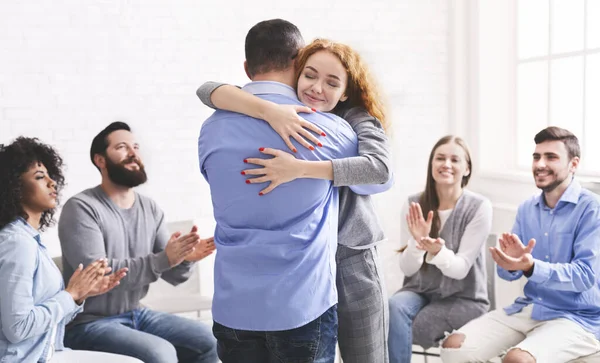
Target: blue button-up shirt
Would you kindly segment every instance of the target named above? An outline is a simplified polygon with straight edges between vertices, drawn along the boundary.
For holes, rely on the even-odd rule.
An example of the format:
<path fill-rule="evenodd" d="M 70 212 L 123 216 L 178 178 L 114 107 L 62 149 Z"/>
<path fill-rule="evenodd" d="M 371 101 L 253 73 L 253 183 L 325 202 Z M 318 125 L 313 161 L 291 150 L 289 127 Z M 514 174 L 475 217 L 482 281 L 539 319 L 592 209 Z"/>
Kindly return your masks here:
<path fill-rule="evenodd" d="M 287 150 L 286 146 L 277 133 L 264 121 L 236 113 L 217 110 L 202 126 L 198 144 L 200 168 L 210 187 L 216 223 L 215 238 L 217 249 L 215 265 L 215 291 L 213 301 L 213 317 L 216 322 L 234 329 L 258 331 L 288 330 L 304 325 L 317 318 L 337 302 L 335 278 L 335 258 L 338 224 L 338 193 L 331 181 L 316 179 L 298 179 L 280 186 L 267 195 L 259 196 L 259 192 L 266 184 L 246 184 L 241 171 L 252 166 L 243 162 L 246 157 L 264 157 L 257 148 L 266 147 Z M 333 114 L 313 113 L 302 116 L 318 126 L 327 134 L 322 146 L 311 151 L 297 145 L 296 157 L 308 160 L 327 160 L 357 155 L 357 137 L 347 122 Z M 281 104 L 300 104 L 292 87 L 276 82 L 252 82 L 242 89 L 264 99 Z"/>
<path fill-rule="evenodd" d="M 577 323 L 600 339 L 600 200 L 598 196 L 582 187 L 577 181 L 573 180 L 553 209 L 546 205 L 543 193 L 528 200 L 519 207 L 513 231 L 525 244 L 534 237 L 537 243 L 532 253 L 534 260 L 534 269 L 524 289 L 525 297 L 519 297 L 514 304 L 504 309 L 509 315 L 521 311 L 527 304 L 533 304 L 532 319 L 539 320 L 547 320 L 559 318 L 566 318 Z M 522 271 L 510 272 L 498 267 L 498 273 L 501 278 L 511 281 L 519 278 L 523 275 Z"/>
<path fill-rule="evenodd" d="M 28 363 L 45 362 L 47 357 L 52 354 L 49 349 L 63 350 L 64 325 L 83 309 L 76 305 L 70 294 L 65 291 L 62 275 L 49 255 L 47 250 L 41 241 L 39 233 L 21 217 L 0 229 L 0 355 L 2 363 L 24 362 Z M 50 341 L 54 327 L 56 330 L 55 341 Z"/>

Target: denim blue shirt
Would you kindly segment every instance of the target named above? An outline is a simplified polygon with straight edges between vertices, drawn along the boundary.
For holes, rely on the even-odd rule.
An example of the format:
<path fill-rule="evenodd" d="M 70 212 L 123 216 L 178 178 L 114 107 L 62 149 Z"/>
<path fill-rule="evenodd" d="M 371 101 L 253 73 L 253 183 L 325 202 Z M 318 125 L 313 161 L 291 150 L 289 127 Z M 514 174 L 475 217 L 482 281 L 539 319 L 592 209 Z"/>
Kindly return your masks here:
<path fill-rule="evenodd" d="M 577 181 L 573 180 L 553 209 L 546 205 L 543 193 L 528 200 L 519 207 L 513 231 L 525 244 L 532 238 L 536 238 L 536 245 L 532 253 L 534 260 L 534 269 L 524 289 L 525 297 L 519 297 L 514 304 L 504 309 L 508 315 L 521 311 L 525 305 L 533 304 L 532 319 L 539 320 L 549 320 L 559 318 L 566 318 L 577 323 L 600 339 L 600 200 L 598 196 L 582 187 Z M 501 278 L 511 281 L 518 279 L 523 275 L 522 271 L 511 272 L 498 267 L 498 273 Z"/>
<path fill-rule="evenodd" d="M 259 191 L 268 184 L 246 184 L 241 171 L 252 166 L 243 162 L 246 157 L 264 157 L 257 148 L 266 147 L 287 150 L 286 146 L 279 136 L 265 121 L 226 111 L 217 111 L 203 123 L 198 143 L 200 169 L 210 186 L 216 224 L 215 241 L 217 248 L 215 267 L 215 291 L 213 301 L 213 317 L 216 322 L 234 329 L 258 331 L 288 330 L 304 325 L 317 318 L 338 301 L 335 280 L 335 258 L 338 224 L 338 192 L 331 181 L 316 179 L 298 179 L 280 186 L 267 195 L 259 196 Z M 296 157 L 308 160 L 327 160 L 357 155 L 357 137 L 347 122 L 335 115 L 319 112 L 302 116 L 320 127 L 328 136 L 322 140 L 324 146 L 312 151 L 296 145 L 298 151 Z M 292 87 L 276 82 L 252 82 L 242 89 L 264 99 L 277 103 L 300 104 Z M 381 186 L 374 186 L 374 193 Z"/>
<path fill-rule="evenodd" d="M 64 349 L 63 341 L 65 323 L 69 322 L 83 307 L 76 305 L 70 294 L 65 291 L 62 276 L 41 240 L 39 233 L 22 218 L 18 218 L 0 230 L 0 359 L 0 363 L 25 362 L 29 363 L 46 362 L 50 349 L 60 350 Z M 50 341 L 52 331 L 56 327 L 55 342 Z"/>

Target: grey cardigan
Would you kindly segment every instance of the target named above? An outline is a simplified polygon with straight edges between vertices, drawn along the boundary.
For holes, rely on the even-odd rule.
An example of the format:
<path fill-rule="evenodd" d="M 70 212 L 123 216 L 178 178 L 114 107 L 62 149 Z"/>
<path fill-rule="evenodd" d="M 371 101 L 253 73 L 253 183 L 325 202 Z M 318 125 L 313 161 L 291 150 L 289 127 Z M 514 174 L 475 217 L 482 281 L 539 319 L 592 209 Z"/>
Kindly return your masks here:
<path fill-rule="evenodd" d="M 347 247 L 361 249 L 368 248 L 385 239 L 384 234 L 369 195 L 359 195 L 353 192 L 348 186 L 366 184 L 382 184 L 388 182 L 391 176 L 391 164 L 389 143 L 380 121 L 370 115 L 363 108 L 356 107 L 342 111 L 338 115 L 346 120 L 358 136 L 358 152 L 359 156 L 332 160 L 334 179 L 334 186 L 340 187 L 339 192 L 340 199 L 339 204 L 338 243 Z M 213 91 L 224 84 L 215 82 L 205 82 L 197 91 L 197 95 L 204 104 L 211 108 L 216 109 L 210 98 Z"/>

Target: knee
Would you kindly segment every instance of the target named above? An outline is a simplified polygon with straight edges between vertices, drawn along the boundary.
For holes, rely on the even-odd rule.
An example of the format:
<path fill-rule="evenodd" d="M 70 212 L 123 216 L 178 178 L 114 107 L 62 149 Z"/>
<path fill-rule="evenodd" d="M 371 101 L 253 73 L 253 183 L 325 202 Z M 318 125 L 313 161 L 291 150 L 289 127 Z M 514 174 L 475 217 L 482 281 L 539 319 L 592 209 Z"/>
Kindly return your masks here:
<path fill-rule="evenodd" d="M 177 353 L 175 348 L 172 344 L 165 340 L 161 340 L 160 342 L 153 342 L 151 347 L 148 347 L 143 353 L 143 357 L 139 357 L 146 363 L 177 363 L 178 361 Z"/>
<path fill-rule="evenodd" d="M 466 338 L 464 334 L 460 333 L 454 333 L 450 335 L 443 341 L 442 346 L 442 348 L 447 349 L 456 349 L 461 348 L 463 343 L 464 343 L 465 338 Z"/>
<path fill-rule="evenodd" d="M 388 302 L 388 306 L 390 317 L 403 317 L 408 318 L 409 314 L 409 312 L 407 308 L 405 303 L 404 303 L 398 299 L 394 299 L 394 297 L 391 297 Z"/>
<path fill-rule="evenodd" d="M 204 361 L 209 362 L 216 362 L 218 359 L 217 347 L 216 340 L 213 345 L 212 344 L 204 355 Z"/>
<path fill-rule="evenodd" d="M 502 361 L 504 363 L 535 363 L 536 359 L 528 352 L 517 348 L 513 348 L 506 354 Z"/>

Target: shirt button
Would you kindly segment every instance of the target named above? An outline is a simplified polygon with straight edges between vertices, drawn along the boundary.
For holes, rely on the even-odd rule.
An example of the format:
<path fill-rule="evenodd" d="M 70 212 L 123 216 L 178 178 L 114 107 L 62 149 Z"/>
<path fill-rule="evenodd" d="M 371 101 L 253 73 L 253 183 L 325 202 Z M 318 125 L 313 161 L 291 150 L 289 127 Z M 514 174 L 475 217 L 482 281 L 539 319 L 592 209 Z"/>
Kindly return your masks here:
<path fill-rule="evenodd" d="M 549 255 L 546 255 L 545 258 L 548 259 L 549 259 Z"/>
<path fill-rule="evenodd" d="M 546 232 L 545 231 L 544 236 L 548 236 L 548 233 Z"/>
<path fill-rule="evenodd" d="M 540 297 L 537 299 L 540 301 L 542 301 L 542 298 Z"/>
<path fill-rule="evenodd" d="M 553 213 L 553 211 L 550 211 L 551 216 Z"/>

